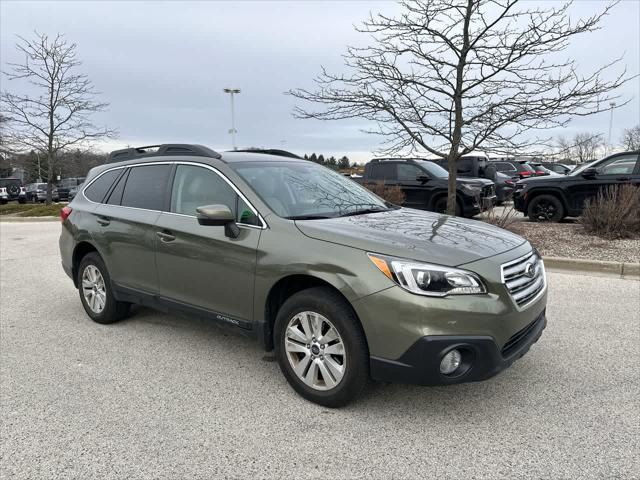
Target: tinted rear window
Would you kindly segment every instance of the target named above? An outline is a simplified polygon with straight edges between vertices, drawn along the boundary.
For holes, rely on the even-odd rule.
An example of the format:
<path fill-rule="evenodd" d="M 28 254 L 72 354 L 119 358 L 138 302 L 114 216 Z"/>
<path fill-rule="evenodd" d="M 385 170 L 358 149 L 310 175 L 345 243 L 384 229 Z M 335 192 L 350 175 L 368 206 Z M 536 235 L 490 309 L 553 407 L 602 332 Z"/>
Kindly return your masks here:
<path fill-rule="evenodd" d="M 147 166 L 135 167 L 130 170 L 122 198 L 121 205 L 152 210 L 163 210 L 165 199 L 167 195 L 167 184 L 172 165 L 151 165 Z"/>
<path fill-rule="evenodd" d="M 108 171 L 100 176 L 88 186 L 84 193 L 88 199 L 98 203 L 102 202 L 106 194 L 117 177 L 123 172 L 120 168 L 116 170 Z"/>

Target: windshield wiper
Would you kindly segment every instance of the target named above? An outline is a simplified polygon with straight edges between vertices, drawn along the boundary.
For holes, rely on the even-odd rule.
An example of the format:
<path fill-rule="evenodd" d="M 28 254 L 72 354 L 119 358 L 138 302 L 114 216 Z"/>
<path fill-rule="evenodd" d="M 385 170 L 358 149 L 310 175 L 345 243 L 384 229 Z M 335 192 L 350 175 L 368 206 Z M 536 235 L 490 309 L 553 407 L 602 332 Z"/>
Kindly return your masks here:
<path fill-rule="evenodd" d="M 381 208 L 377 207 L 379 208 L 370 208 L 358 210 L 340 215 L 338 216 L 341 217 L 345 217 L 359 215 L 373 213 L 385 212 L 391 210 L 387 208 Z"/>
<path fill-rule="evenodd" d="M 300 215 L 298 216 L 292 216 L 284 217 L 291 220 L 310 220 L 323 219 L 334 218 L 329 216 L 323 215 Z"/>

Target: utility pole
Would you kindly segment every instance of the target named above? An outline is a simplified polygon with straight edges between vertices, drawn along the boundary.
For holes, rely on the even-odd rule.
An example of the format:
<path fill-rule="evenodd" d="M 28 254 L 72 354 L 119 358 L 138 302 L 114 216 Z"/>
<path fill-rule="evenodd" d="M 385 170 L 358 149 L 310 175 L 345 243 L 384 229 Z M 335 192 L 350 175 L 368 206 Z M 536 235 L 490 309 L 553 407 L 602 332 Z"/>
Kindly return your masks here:
<path fill-rule="evenodd" d="M 616 105 L 616 103 L 612 101 L 609 105 L 610 105 L 610 119 L 609 132 L 607 146 L 607 154 L 610 154 L 612 149 L 611 139 L 612 139 L 613 114 L 614 108 Z"/>
<path fill-rule="evenodd" d="M 40 160 L 40 156 L 38 151 L 36 151 L 37 160 L 38 166 L 38 177 L 37 181 L 38 183 L 42 183 L 41 168 Z"/>
<path fill-rule="evenodd" d="M 231 104 L 231 128 L 229 132 L 232 136 L 232 144 L 233 150 L 237 150 L 236 142 L 236 138 L 235 136 L 237 132 L 235 128 L 235 123 L 234 100 L 234 94 L 238 94 L 242 91 L 237 88 L 224 88 L 223 92 L 230 94 Z"/>

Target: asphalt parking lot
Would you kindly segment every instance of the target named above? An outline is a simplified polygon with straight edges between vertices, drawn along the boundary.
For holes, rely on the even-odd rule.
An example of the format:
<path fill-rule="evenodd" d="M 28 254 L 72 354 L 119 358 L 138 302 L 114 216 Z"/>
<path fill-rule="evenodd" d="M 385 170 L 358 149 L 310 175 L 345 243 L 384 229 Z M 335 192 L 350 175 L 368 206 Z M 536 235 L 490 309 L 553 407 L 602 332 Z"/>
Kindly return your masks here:
<path fill-rule="evenodd" d="M 85 314 L 72 284 L 60 267 L 57 242 L 60 225 L 56 223 L 1 223 L 0 228 L 0 349 L 1 478 L 359 478 L 638 478 L 640 466 L 640 281 L 550 272 L 549 326 L 538 343 L 510 369 L 487 382 L 438 388 L 373 384 L 360 401 L 340 410 L 329 410 L 304 401 L 289 388 L 272 357 L 252 342 L 204 322 L 137 309 L 130 319 L 108 327 L 92 323 Z"/>

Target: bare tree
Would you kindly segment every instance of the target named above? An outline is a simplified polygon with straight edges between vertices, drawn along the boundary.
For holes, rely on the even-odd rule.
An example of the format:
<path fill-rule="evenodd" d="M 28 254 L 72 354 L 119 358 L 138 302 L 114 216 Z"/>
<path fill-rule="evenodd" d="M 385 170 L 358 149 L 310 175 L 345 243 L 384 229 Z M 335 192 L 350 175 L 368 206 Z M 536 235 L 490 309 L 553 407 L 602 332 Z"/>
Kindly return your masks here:
<path fill-rule="evenodd" d="M 640 125 L 630 128 L 624 130 L 622 140 L 625 149 L 630 151 L 633 150 L 640 150 Z"/>
<path fill-rule="evenodd" d="M 555 147 L 554 157 L 558 161 L 562 162 L 573 161 L 573 146 L 571 142 L 567 137 L 561 135 L 556 138 L 554 147 Z"/>
<path fill-rule="evenodd" d="M 98 95 L 87 75 L 76 72 L 81 63 L 76 56 L 76 44 L 67 42 L 63 35 L 59 34 L 54 38 L 50 38 L 46 35 L 36 33 L 33 41 L 20 37 L 16 47 L 25 57 L 24 63 L 9 63 L 10 71 L 4 74 L 11 80 L 25 79 L 34 94 L 16 94 L 6 91 L 2 92 L 1 112 L 9 119 L 6 133 L 14 143 L 25 149 L 33 149 L 44 154 L 47 160 L 48 180 L 47 203 L 51 202 L 52 185 L 55 178 L 55 163 L 59 154 L 69 147 L 80 148 L 99 138 L 114 136 L 116 132 L 105 127 L 99 128 L 91 122 L 90 116 L 105 109 L 108 104 L 96 100 Z"/>
<path fill-rule="evenodd" d="M 590 162 L 598 158 L 600 149 L 604 147 L 604 139 L 602 134 L 584 133 L 579 133 L 574 136 L 572 149 L 575 157 L 578 163 Z"/>
<path fill-rule="evenodd" d="M 371 36 L 374 44 L 364 48 L 348 47 L 344 58 L 348 73 L 333 74 L 322 68 L 314 90 L 298 89 L 287 92 L 295 97 L 322 105 L 318 110 L 298 107 L 294 111 L 295 117 L 328 120 L 362 118 L 375 122 L 376 128 L 367 131 L 385 137 L 382 149 L 385 153 L 422 151 L 448 160 L 449 172 L 448 213 L 455 212 L 456 163 L 459 157 L 481 147 L 492 151 L 511 152 L 542 143 L 542 139 L 531 138 L 539 130 L 567 125 L 571 116 L 582 116 L 608 110 L 610 101 L 618 98 L 614 90 L 628 80 L 625 69 L 607 79 L 610 68 L 621 60 L 617 59 L 589 73 L 581 73 L 573 60 L 557 60 L 573 36 L 598 30 L 601 19 L 612 9 L 613 3 L 592 16 L 573 22 L 569 14 L 570 2 L 559 7 L 525 6 L 517 10 L 518 0 L 406 0 L 402 2 L 403 12 L 396 18 L 381 14 L 371 15 L 357 30 Z M 617 100 L 618 107 L 627 102 Z"/>

